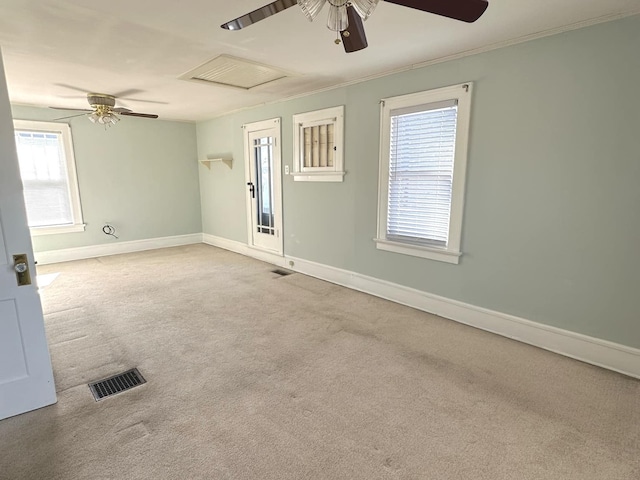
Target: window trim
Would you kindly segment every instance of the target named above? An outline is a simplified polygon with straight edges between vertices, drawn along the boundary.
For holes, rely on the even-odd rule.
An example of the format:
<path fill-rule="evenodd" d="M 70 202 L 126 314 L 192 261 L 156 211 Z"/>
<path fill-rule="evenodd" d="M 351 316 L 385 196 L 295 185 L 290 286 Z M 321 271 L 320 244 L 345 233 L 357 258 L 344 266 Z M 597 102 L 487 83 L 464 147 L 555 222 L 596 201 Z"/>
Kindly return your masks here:
<path fill-rule="evenodd" d="M 293 133 L 294 137 L 293 148 L 293 171 L 294 181 L 337 182 L 342 182 L 345 174 L 344 167 L 344 105 L 293 115 Z M 330 124 L 334 124 L 334 167 L 304 167 L 301 152 L 302 144 L 301 133 L 301 129 L 305 127 Z"/>
<path fill-rule="evenodd" d="M 450 263 L 458 265 L 461 254 L 461 236 L 464 202 L 472 92 L 473 85 L 470 81 L 462 84 L 383 99 L 381 103 L 378 202 L 377 238 L 374 239 L 377 249 Z M 388 213 L 390 136 L 391 111 L 404 108 L 454 99 L 458 101 L 458 108 L 451 207 L 449 225 L 449 237 L 446 247 L 416 245 L 387 239 L 387 217 Z"/>
<path fill-rule="evenodd" d="M 79 188 L 77 177 L 76 165 L 70 126 L 65 123 L 48 122 L 40 121 L 14 119 L 14 130 L 37 132 L 55 133 L 61 135 L 63 147 L 65 154 L 65 162 L 67 178 L 69 187 L 70 201 L 73 219 L 73 224 L 64 224 L 34 227 L 30 227 L 30 232 L 32 236 L 36 236 L 69 233 L 80 232 L 85 231 L 86 225 L 83 220 Z"/>

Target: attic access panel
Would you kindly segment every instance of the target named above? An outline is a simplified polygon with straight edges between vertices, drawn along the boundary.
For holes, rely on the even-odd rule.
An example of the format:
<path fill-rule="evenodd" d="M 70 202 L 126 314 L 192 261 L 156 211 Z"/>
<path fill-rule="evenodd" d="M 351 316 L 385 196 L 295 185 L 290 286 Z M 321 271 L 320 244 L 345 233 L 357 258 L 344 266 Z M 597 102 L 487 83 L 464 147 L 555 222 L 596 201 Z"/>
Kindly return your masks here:
<path fill-rule="evenodd" d="M 221 55 L 180 76 L 179 79 L 222 86 L 231 87 L 247 90 L 285 78 L 294 76 L 294 74 L 279 68 L 240 58 L 227 55 Z"/>

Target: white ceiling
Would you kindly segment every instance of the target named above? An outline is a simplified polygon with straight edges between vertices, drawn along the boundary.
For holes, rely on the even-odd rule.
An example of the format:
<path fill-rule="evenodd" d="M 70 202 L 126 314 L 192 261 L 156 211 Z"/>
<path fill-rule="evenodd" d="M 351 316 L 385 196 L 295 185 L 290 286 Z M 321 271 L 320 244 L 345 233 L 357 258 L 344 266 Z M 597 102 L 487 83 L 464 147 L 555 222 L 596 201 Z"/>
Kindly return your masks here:
<path fill-rule="evenodd" d="M 459 22 L 382 1 L 365 25 L 370 48 L 349 55 L 334 43 L 335 35 L 325 27 L 326 8 L 314 23 L 309 23 L 298 8 L 294 7 L 240 31 L 224 31 L 218 25 L 266 4 L 270 0 L 0 0 L 0 37 L 11 102 L 20 104 L 82 108 L 88 107 L 82 90 L 113 94 L 133 90 L 117 104 L 145 113 L 158 113 L 161 118 L 194 121 L 206 119 L 231 111 L 306 93 L 473 50 L 485 48 L 585 22 L 603 21 L 640 12 L 640 0 L 490 0 L 487 12 L 474 24 Z M 298 73 L 296 77 L 278 81 L 247 91 L 195 83 L 177 79 L 180 75 L 221 54 L 226 54 L 264 63 Z M 79 91 L 61 85 L 76 86 Z"/>

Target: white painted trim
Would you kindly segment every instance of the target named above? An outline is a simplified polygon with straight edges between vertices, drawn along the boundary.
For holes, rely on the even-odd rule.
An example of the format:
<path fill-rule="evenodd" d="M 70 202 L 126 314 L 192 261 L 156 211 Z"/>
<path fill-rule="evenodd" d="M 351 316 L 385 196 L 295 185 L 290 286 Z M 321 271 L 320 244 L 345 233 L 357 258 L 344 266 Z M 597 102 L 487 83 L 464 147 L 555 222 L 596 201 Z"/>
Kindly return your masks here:
<path fill-rule="evenodd" d="M 462 255 L 462 253 L 458 251 L 454 251 L 443 248 L 405 244 L 384 239 L 375 238 L 376 248 L 381 250 L 424 258 L 441 261 L 442 262 L 454 264 L 459 264 L 459 260 Z"/>
<path fill-rule="evenodd" d="M 380 137 L 379 160 L 378 211 L 376 248 L 406 255 L 411 255 L 454 264 L 459 263 L 464 204 L 468 145 L 470 125 L 473 82 L 466 83 L 382 99 L 380 105 Z M 389 210 L 389 200 L 391 132 L 392 116 L 399 114 L 399 110 L 410 108 L 414 111 L 426 111 L 444 102 L 453 104 L 454 100 L 458 106 L 456 126 L 455 145 L 449 224 L 448 241 L 445 248 L 437 249 L 401 243 L 387 238 L 387 222 Z"/>
<path fill-rule="evenodd" d="M 60 234 L 69 233 L 73 233 L 84 232 L 86 228 L 86 224 L 75 224 L 73 225 L 59 225 L 39 227 L 30 227 L 30 233 L 31 237 L 38 236 Z"/>
<path fill-rule="evenodd" d="M 480 307 L 356 273 L 288 256 L 287 261 L 294 261 L 294 266 L 288 265 L 289 269 L 383 298 L 465 324 L 595 365 L 622 373 L 640 379 L 640 350 L 535 322 L 511 315 Z"/>
<path fill-rule="evenodd" d="M 343 182 L 344 170 L 344 104 L 319 110 L 293 115 L 293 169 L 294 181 L 329 182 Z M 330 124 L 334 125 L 334 156 L 333 167 L 304 167 L 304 145 L 303 130 L 306 128 Z"/>
<path fill-rule="evenodd" d="M 141 240 L 121 242 L 57 250 L 34 252 L 35 260 L 40 264 L 48 264 L 78 260 L 113 255 L 185 245 L 202 243 L 202 233 L 146 239 Z"/>
<path fill-rule="evenodd" d="M 344 177 L 347 173 L 343 171 L 337 172 L 308 172 L 304 173 L 296 172 L 293 173 L 294 181 L 311 182 L 343 182 Z"/>
<path fill-rule="evenodd" d="M 24 120 L 16 119 L 13 121 L 16 132 L 19 130 L 31 132 L 35 131 L 49 133 L 56 133 L 60 134 L 63 146 L 65 171 L 68 185 L 68 192 L 73 220 L 73 227 L 84 226 L 80 194 L 78 182 L 74 149 L 73 145 L 71 128 L 69 124 L 54 122 L 48 122 L 33 120 Z M 59 233 L 54 231 L 53 228 L 62 227 L 58 225 L 51 225 L 52 230 L 46 233 Z M 68 226 L 66 231 L 60 233 L 76 232 L 81 230 L 73 230 Z"/>
<path fill-rule="evenodd" d="M 286 267 L 287 260 L 282 256 L 252 247 L 244 243 L 215 236 L 208 234 L 203 234 L 203 243 L 224 249 L 282 267 Z"/>
<path fill-rule="evenodd" d="M 472 305 L 357 273 L 289 256 L 283 257 L 272 256 L 274 261 L 242 243 L 205 234 L 204 239 L 205 243 L 268 262 L 311 276 L 386 299 L 528 344 L 556 353 L 640 379 L 640 350 L 626 346 L 535 322 L 511 315 Z"/>

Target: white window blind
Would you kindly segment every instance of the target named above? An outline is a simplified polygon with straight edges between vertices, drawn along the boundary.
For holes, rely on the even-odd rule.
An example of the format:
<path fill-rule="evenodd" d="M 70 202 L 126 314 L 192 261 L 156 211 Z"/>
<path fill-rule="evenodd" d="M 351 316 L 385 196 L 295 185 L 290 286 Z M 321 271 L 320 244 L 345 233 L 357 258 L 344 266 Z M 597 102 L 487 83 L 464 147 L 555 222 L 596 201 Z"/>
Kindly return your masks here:
<path fill-rule="evenodd" d="M 16 130 L 15 135 L 21 175 L 24 187 L 24 194 L 29 227 L 40 227 L 58 225 L 70 225 L 74 223 L 73 209 L 71 200 L 64 146 L 61 133 Z"/>
<path fill-rule="evenodd" d="M 448 100 L 429 104 L 391 110 L 390 121 L 389 187 L 386 236 L 388 240 L 419 245 L 447 246 L 451 211 L 457 116 L 458 111 L 457 100 Z"/>

